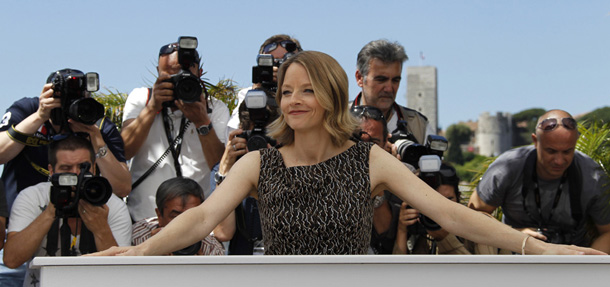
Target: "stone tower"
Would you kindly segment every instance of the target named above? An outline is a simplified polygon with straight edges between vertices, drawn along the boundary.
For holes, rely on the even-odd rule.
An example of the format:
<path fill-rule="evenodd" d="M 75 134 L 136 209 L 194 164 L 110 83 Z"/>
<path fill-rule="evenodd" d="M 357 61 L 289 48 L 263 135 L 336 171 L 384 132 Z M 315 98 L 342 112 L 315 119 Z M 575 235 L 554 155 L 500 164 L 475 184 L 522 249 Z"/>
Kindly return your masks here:
<path fill-rule="evenodd" d="M 479 154 L 487 156 L 497 156 L 511 148 L 512 144 L 512 115 L 509 113 L 502 113 L 498 112 L 495 116 L 491 116 L 488 112 L 484 112 L 479 116 L 478 125 L 476 133 L 476 144 L 478 147 Z"/>
<path fill-rule="evenodd" d="M 428 118 L 429 123 L 438 134 L 438 110 L 437 77 L 437 69 L 433 66 L 415 66 L 413 67 L 407 67 L 407 107 L 418 111 Z"/>

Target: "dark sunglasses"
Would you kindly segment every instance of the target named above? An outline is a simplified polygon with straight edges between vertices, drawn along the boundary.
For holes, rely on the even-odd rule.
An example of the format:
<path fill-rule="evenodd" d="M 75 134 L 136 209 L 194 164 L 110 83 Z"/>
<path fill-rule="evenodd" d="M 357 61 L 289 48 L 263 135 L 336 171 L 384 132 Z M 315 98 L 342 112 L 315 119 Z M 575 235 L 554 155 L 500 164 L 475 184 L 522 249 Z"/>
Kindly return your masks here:
<path fill-rule="evenodd" d="M 371 106 L 361 105 L 357 105 L 359 106 L 353 106 L 350 108 L 350 112 L 356 117 L 360 118 L 364 116 L 371 119 L 378 121 L 384 120 L 385 122 L 385 119 L 381 110 L 375 107 Z"/>
<path fill-rule="evenodd" d="M 575 122 L 577 121 L 572 118 L 562 118 L 560 124 L 558 118 L 548 118 L 544 120 L 536 127 L 544 131 L 551 131 L 556 129 L 559 125 L 563 125 L 564 127 L 565 128 L 569 130 L 573 130 L 577 128 L 577 123 Z"/>
<path fill-rule="evenodd" d="M 286 52 L 294 52 L 297 48 L 297 47 L 296 43 L 290 40 L 283 40 L 285 41 L 275 42 L 271 43 L 264 46 L 262 52 L 265 54 L 269 53 L 273 51 L 278 48 L 278 44 L 280 45 L 288 51 Z"/>
<path fill-rule="evenodd" d="M 179 46 L 178 43 L 171 43 L 161 47 L 159 53 L 159 57 L 161 57 L 163 55 L 168 55 L 174 52 L 175 51 L 177 51 Z M 199 61 L 199 56 L 197 51 L 195 49 L 194 53 L 194 57 L 195 55 L 197 61 Z"/>
<path fill-rule="evenodd" d="M 159 52 L 159 56 L 166 55 L 170 54 L 177 50 L 178 46 L 178 43 L 170 43 L 172 44 L 168 44 L 161 47 Z"/>

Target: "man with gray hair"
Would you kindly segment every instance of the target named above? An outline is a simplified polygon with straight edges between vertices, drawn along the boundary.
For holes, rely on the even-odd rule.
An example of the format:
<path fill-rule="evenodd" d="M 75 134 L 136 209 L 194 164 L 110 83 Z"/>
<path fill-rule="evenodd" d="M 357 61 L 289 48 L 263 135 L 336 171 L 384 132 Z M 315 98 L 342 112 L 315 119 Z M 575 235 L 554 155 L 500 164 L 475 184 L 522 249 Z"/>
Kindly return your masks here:
<path fill-rule="evenodd" d="M 426 117 L 417 111 L 399 105 L 395 102 L 396 96 L 400 83 L 403 63 L 408 59 L 403 46 L 396 42 L 392 43 L 384 39 L 369 42 L 358 52 L 356 78 L 358 86 L 362 88 L 362 92 L 355 98 L 353 105 L 367 105 L 379 108 L 383 113 L 386 119 L 389 131 L 393 133 L 396 131 L 399 121 L 406 121 L 406 125 L 407 131 L 412 134 L 416 142 L 420 144 L 424 144 L 427 135 L 436 133 L 429 123 Z"/>
<path fill-rule="evenodd" d="M 408 59 L 403 46 L 396 42 L 392 43 L 384 39 L 369 42 L 358 52 L 356 77 L 357 85 L 363 89 L 356 97 L 352 104 L 352 109 L 356 106 L 371 106 L 380 110 L 387 123 L 387 130 L 393 134 L 399 132 L 404 135 L 408 135 L 410 140 L 423 145 L 428 134 L 435 134 L 426 117 L 417 111 L 399 105 L 395 102 L 396 96 L 400 83 L 403 63 Z M 371 241 L 371 252 L 378 254 L 391 254 L 394 246 L 397 224 L 400 212 L 401 200 L 392 195 L 389 191 L 385 191 L 383 196 L 376 197 L 374 207 L 373 231 Z M 396 146 L 387 140 L 384 149 L 396 155 Z"/>

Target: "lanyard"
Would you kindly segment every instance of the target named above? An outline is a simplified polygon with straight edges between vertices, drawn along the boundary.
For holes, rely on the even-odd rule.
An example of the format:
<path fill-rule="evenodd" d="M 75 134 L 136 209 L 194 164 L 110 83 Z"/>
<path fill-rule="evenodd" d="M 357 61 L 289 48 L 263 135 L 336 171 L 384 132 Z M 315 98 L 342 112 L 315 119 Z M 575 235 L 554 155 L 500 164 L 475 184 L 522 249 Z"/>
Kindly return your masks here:
<path fill-rule="evenodd" d="M 169 116 L 167 111 L 167 107 L 162 109 L 162 114 L 164 126 L 170 150 L 172 154 L 177 177 L 182 177 L 182 173 L 180 164 L 178 159 L 180 154 L 182 143 L 182 139 L 187 126 L 190 122 L 187 123 L 185 116 L 183 114 L 181 121 L 179 133 L 175 140 L 176 142 L 174 146 L 174 141 L 171 130 L 172 125 L 171 125 Z"/>
<path fill-rule="evenodd" d="M 540 217 L 540 221 L 538 223 L 540 228 L 544 227 L 543 225 L 544 219 L 542 214 L 541 205 L 541 199 L 538 181 L 537 180 L 537 176 L 535 170 L 532 174 L 532 179 L 534 183 L 534 197 L 538 213 Z M 563 184 L 564 184 L 568 176 L 564 173 L 562 177 L 559 185 L 555 194 L 553 204 L 550 211 L 548 219 L 546 222 L 548 224 L 550 223 L 561 196 Z M 533 220 L 534 220 L 528 209 L 526 204 L 527 188 L 524 188 L 522 194 L 523 200 L 522 204 L 525 211 L 528 216 Z"/>

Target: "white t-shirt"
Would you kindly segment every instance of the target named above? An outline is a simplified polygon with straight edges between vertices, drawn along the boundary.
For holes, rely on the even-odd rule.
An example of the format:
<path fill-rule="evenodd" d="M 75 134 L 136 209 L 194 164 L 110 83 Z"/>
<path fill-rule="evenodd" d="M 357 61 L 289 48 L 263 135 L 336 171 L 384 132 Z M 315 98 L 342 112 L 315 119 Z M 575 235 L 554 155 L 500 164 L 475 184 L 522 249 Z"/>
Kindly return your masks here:
<path fill-rule="evenodd" d="M 141 184 L 131 191 L 127 201 L 129 211 L 134 221 L 156 216 L 155 211 L 155 197 L 158 186 L 167 179 L 176 177 L 173 157 L 170 153 Z M 183 176 L 195 180 L 203 188 L 206 199 L 210 194 L 210 170 L 206 161 L 195 125 L 191 122 L 184 134 L 179 160 Z M 163 123 L 162 113 L 158 113 L 155 118 L 145 141 L 138 151 L 130 161 L 130 170 L 132 177 L 132 183 L 138 180 L 161 156 L 169 146 Z M 225 142 L 229 111 L 225 103 L 212 97 L 210 104 L 212 111 L 210 117 L 214 131 L 221 142 Z M 128 96 L 124 109 L 123 122 L 129 119 L 135 119 L 145 107 L 148 99 L 148 88 L 136 88 Z M 168 111 L 172 129 L 173 139 L 178 135 L 183 114 L 178 108 L 175 112 Z"/>
<path fill-rule="evenodd" d="M 230 132 L 239 128 L 240 121 L 239 118 L 239 107 L 242 103 L 244 100 L 246 95 L 249 90 L 253 89 L 252 85 L 251 87 L 241 89 L 238 93 L 238 102 L 232 113 L 227 125 L 227 133 L 226 131 L 227 136 L 227 138 Z"/>
<path fill-rule="evenodd" d="M 15 200 L 11 210 L 10 221 L 8 228 L 8 232 L 20 232 L 29 226 L 46 208 L 50 201 L 50 194 L 51 182 L 43 182 L 25 189 L 20 192 Z M 131 246 L 132 225 L 130 217 L 125 203 L 115 195 L 113 193 L 107 203 L 109 209 L 108 218 L 108 223 L 112 233 L 116 241 L 119 246 Z M 24 286 L 32 286 L 39 278 L 39 269 L 31 270 L 28 268 L 24 282 Z M 34 256 L 47 256 L 46 247 L 47 241 L 47 237 L 45 236 Z M 58 249 L 56 253 L 57 257 L 61 255 L 61 242 L 58 237 Z M 80 236 L 77 236 L 76 247 L 79 244 Z M 61 219 L 59 226 L 62 226 Z"/>

